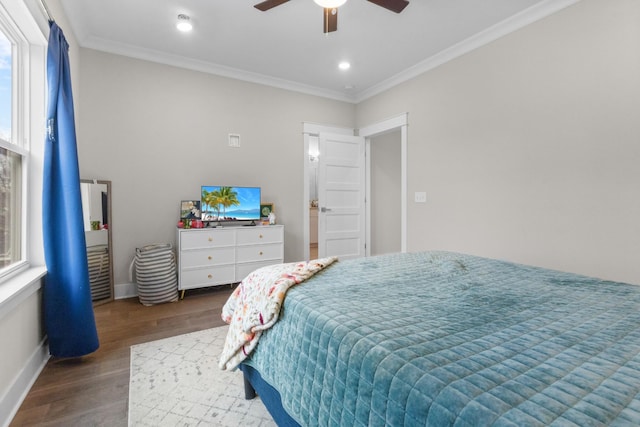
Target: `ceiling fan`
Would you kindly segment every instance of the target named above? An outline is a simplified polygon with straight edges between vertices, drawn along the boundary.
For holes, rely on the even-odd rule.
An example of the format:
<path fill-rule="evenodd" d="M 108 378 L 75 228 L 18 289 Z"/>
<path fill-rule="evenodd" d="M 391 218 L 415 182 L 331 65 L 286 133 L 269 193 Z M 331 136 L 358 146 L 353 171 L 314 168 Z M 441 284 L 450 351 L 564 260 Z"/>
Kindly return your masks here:
<path fill-rule="evenodd" d="M 326 33 L 332 32 L 337 30 L 337 7 L 345 3 L 347 0 L 313 0 L 318 4 L 324 8 L 323 14 L 324 18 L 323 31 Z M 372 3 L 399 14 L 410 2 L 406 0 L 366 0 Z M 266 11 L 289 1 L 290 0 L 267 0 L 253 6 L 262 11 Z"/>

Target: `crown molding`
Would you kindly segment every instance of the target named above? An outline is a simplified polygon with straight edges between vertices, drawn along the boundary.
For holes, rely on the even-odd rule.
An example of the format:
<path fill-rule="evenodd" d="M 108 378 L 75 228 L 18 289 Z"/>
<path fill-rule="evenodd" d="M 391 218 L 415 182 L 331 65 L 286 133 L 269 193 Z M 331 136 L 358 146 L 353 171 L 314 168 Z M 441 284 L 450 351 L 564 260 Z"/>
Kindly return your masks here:
<path fill-rule="evenodd" d="M 116 42 L 91 36 L 83 38 L 82 47 L 119 55 L 138 59 L 215 75 L 296 92 L 351 103 L 355 103 L 355 96 L 350 96 L 340 92 L 328 90 L 292 81 L 230 67 L 205 61 L 198 60 L 177 55 L 168 54 L 164 52 Z"/>
<path fill-rule="evenodd" d="M 474 50 L 486 45 L 502 37 L 518 30 L 576 3 L 581 0 L 547 0 L 533 6 L 470 37 L 457 44 L 450 47 L 399 73 L 394 76 L 356 94 L 355 102 L 358 103 L 392 88 Z"/>

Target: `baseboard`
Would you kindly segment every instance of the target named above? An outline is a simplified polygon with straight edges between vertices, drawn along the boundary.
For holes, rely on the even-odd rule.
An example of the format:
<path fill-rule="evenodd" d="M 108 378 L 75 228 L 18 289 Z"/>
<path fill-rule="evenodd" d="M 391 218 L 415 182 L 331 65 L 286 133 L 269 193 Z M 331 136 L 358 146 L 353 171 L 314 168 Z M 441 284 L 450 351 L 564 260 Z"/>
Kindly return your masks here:
<path fill-rule="evenodd" d="M 8 427 L 16 414 L 31 388 L 39 376 L 50 357 L 48 345 L 45 337 L 33 353 L 7 392 L 0 401 L 0 426 Z"/>
<path fill-rule="evenodd" d="M 123 299 L 135 297 L 137 296 L 137 287 L 135 283 L 124 283 L 122 284 L 118 284 L 114 285 L 114 299 Z"/>

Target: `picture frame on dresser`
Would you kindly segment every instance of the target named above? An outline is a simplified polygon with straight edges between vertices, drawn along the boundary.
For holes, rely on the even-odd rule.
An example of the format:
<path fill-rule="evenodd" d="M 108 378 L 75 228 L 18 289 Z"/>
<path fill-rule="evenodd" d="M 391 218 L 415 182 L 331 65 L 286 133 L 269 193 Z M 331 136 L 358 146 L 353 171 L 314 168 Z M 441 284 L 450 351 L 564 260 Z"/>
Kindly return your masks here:
<path fill-rule="evenodd" d="M 180 219 L 201 219 L 201 200 L 181 200 L 180 215 Z"/>
<path fill-rule="evenodd" d="M 264 219 L 268 218 L 269 214 L 274 211 L 274 204 L 269 202 L 262 202 L 260 205 L 260 216 Z"/>

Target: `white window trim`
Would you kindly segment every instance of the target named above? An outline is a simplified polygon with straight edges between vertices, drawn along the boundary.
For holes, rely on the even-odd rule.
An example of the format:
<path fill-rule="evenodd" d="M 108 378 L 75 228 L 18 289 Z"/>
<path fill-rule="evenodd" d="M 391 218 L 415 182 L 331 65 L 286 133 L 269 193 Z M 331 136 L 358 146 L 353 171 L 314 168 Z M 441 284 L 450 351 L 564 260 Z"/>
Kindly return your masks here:
<path fill-rule="evenodd" d="M 17 146 L 12 144 L 11 149 L 23 155 L 23 191 L 22 206 L 24 214 L 23 219 L 23 263 L 14 267 L 0 279 L 0 318 L 41 287 L 42 278 L 45 274 L 42 228 L 42 190 L 46 103 L 46 55 L 47 51 L 46 18 L 34 0 L 17 1 L 13 0 L 0 0 L 0 10 L 3 22 L 13 38 L 22 42 L 18 49 L 24 56 L 18 62 L 14 75 L 21 75 L 23 84 L 18 87 L 15 96 L 19 96 L 26 100 L 14 116 L 12 127 L 16 126 L 12 136 Z M 13 23 L 3 18 L 11 16 Z"/>

